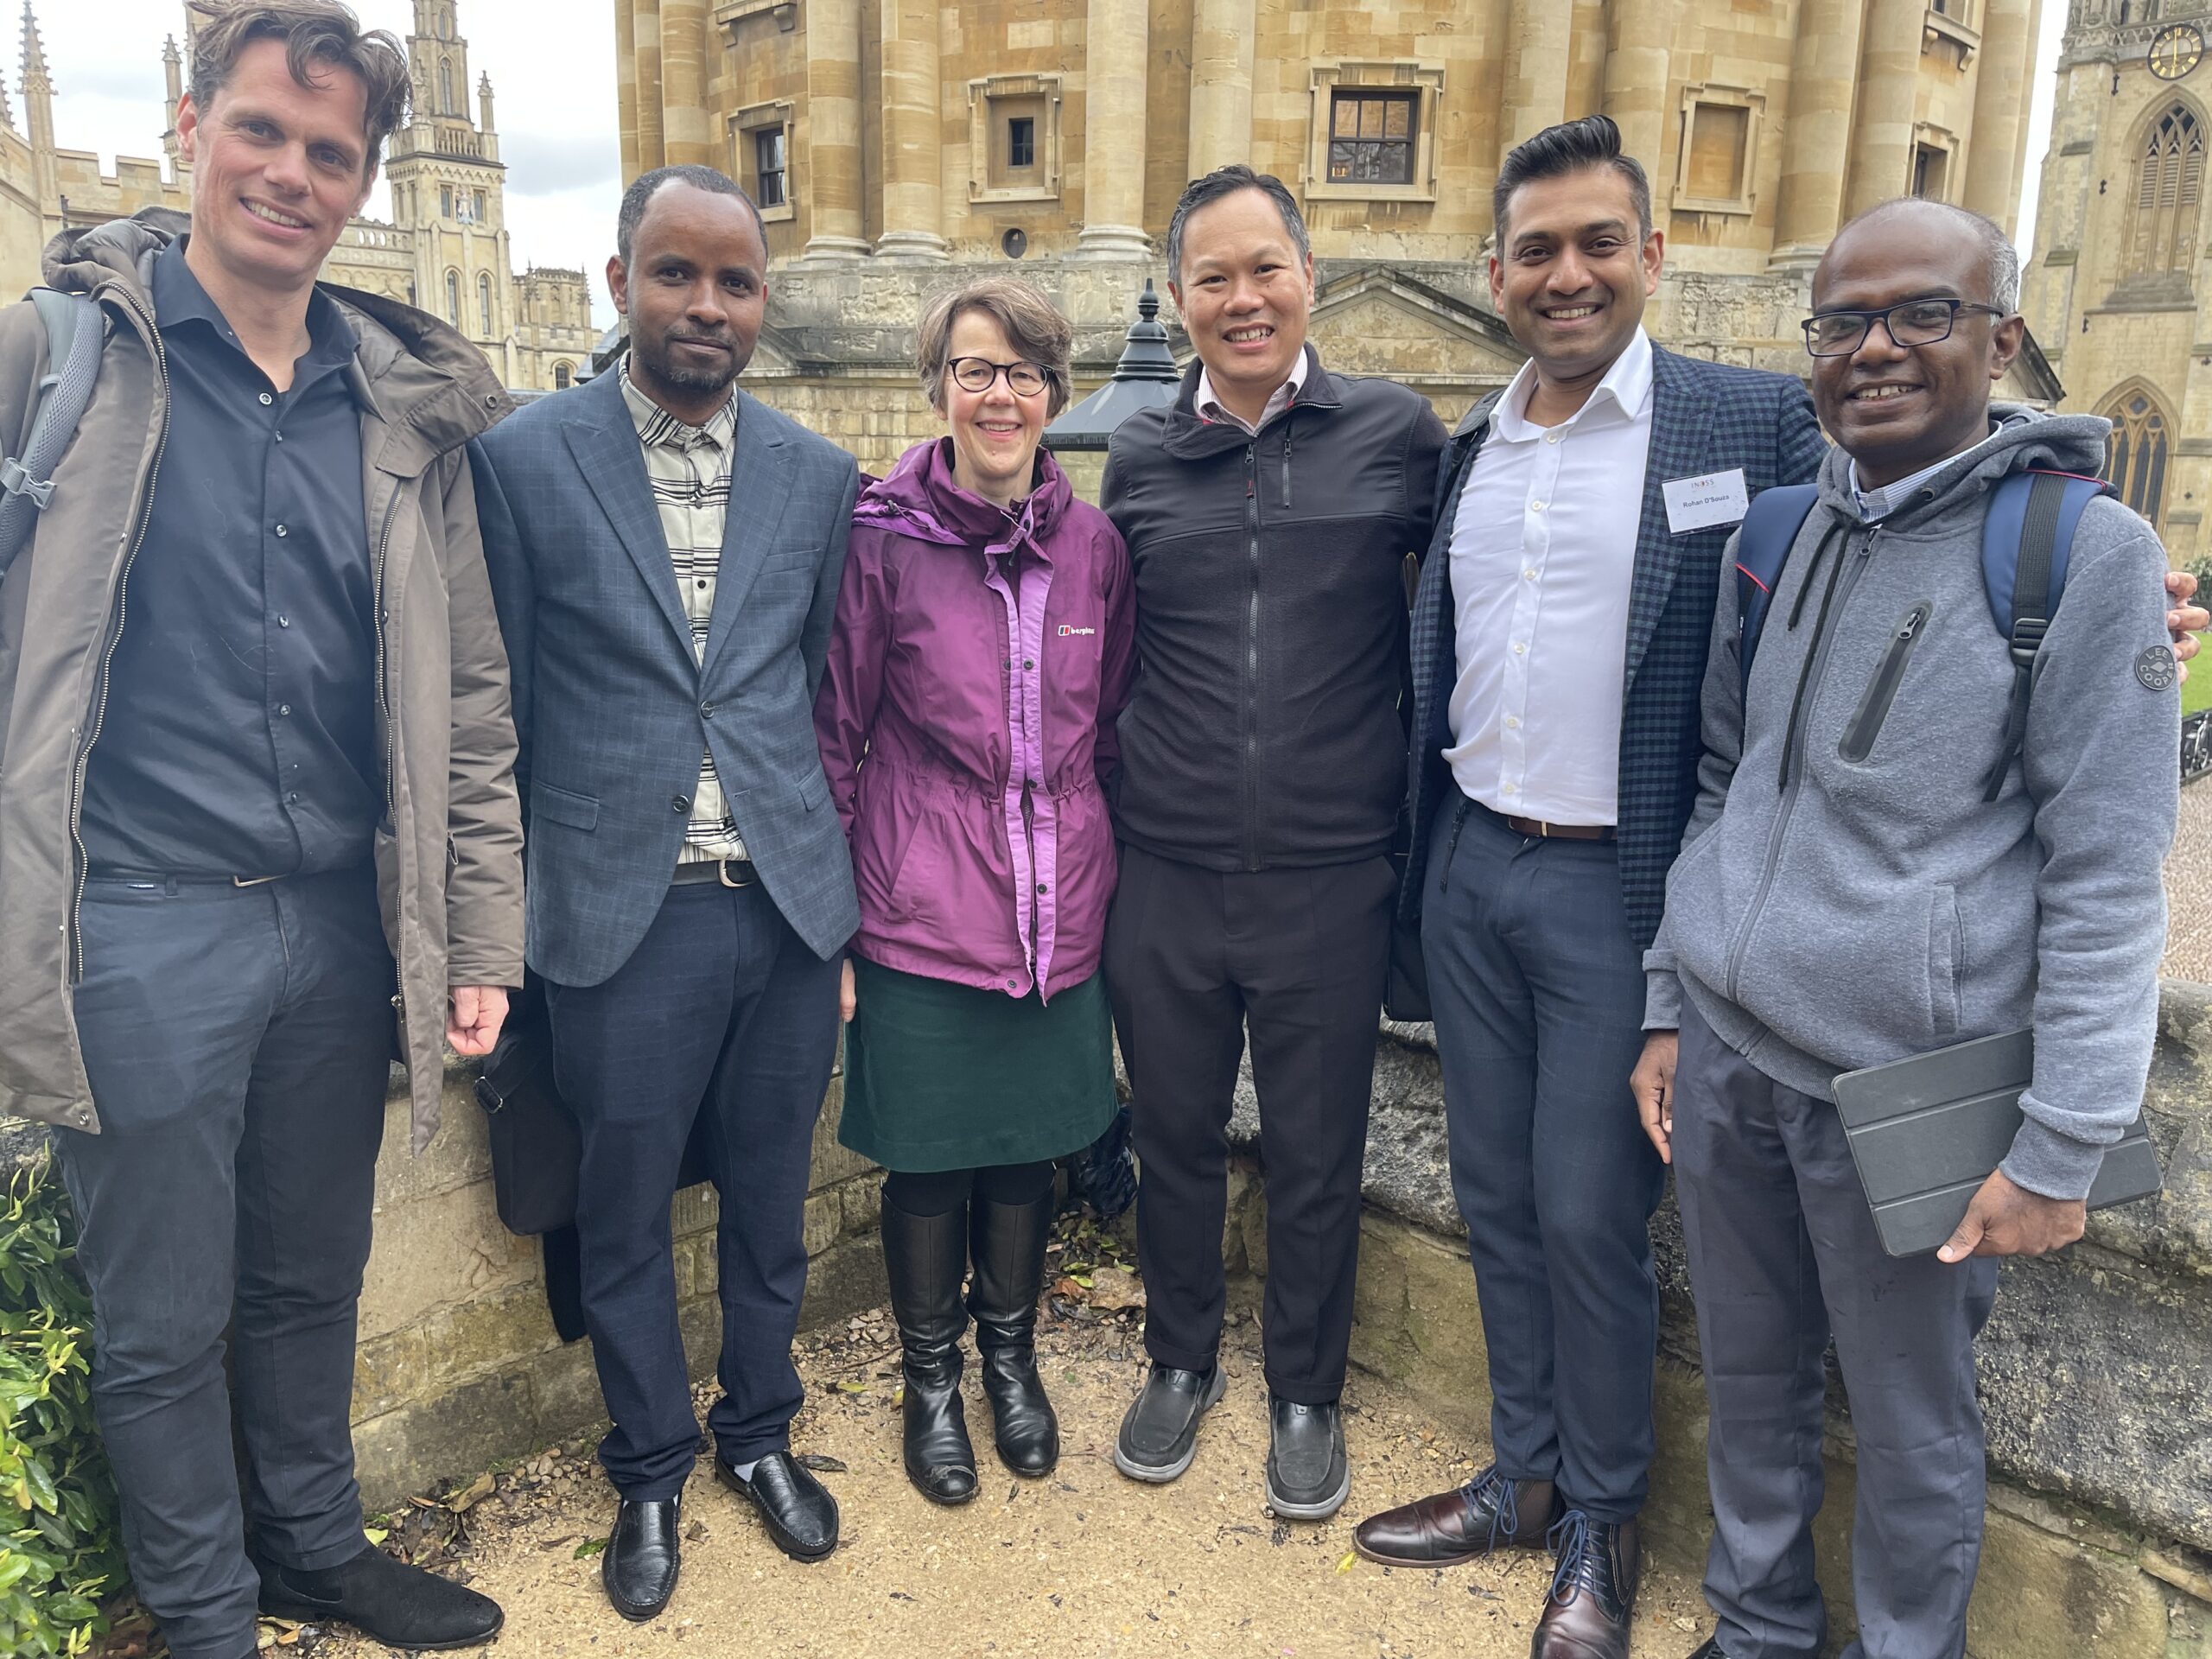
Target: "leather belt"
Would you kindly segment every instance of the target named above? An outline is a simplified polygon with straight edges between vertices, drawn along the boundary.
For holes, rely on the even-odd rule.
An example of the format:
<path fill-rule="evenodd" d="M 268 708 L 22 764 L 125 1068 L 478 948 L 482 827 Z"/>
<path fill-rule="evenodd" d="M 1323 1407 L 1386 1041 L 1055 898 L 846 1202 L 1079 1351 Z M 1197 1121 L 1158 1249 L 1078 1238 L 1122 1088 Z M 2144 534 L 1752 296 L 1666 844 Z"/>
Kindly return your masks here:
<path fill-rule="evenodd" d="M 1597 842 L 1609 842 L 1617 839 L 1617 830 L 1611 826 L 1562 824 L 1503 814 L 1497 814 L 1502 822 L 1516 833 L 1530 838 L 1552 838 Z"/>
<path fill-rule="evenodd" d="M 753 864 L 747 859 L 724 859 L 679 863 L 671 880 L 671 886 L 681 886 L 717 881 L 723 887 L 733 889 L 742 889 L 754 886 L 758 879 Z"/>

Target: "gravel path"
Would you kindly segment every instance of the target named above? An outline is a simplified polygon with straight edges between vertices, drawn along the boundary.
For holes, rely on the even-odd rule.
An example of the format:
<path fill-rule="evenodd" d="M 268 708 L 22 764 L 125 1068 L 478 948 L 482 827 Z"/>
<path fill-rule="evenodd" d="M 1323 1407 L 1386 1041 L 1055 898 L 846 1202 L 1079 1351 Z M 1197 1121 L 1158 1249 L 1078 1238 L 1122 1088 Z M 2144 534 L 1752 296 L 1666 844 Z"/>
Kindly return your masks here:
<path fill-rule="evenodd" d="M 1391 1571 L 1351 1554 L 1350 1532 L 1363 1514 L 1468 1478 L 1485 1452 L 1440 1437 L 1427 1414 L 1383 1382 L 1356 1373 L 1346 1395 L 1355 1485 L 1341 1516 L 1320 1524 L 1278 1522 L 1264 1508 L 1261 1486 L 1268 1436 L 1255 1332 L 1249 1317 L 1229 1332 L 1230 1394 L 1205 1421 L 1197 1463 L 1180 1481 L 1161 1489 L 1135 1485 L 1110 1466 L 1110 1439 L 1141 1375 L 1141 1347 L 1128 1316 L 1087 1325 L 1052 1318 L 1039 1334 L 1043 1368 L 1063 1421 L 1064 1458 L 1053 1478 L 1019 1482 L 991 1459 L 987 1414 L 969 1370 L 968 1418 L 983 1461 L 982 1494 L 962 1510 L 934 1509 L 911 1489 L 899 1466 L 893 1333 L 880 1312 L 831 1335 L 804 1339 L 798 1357 L 809 1397 L 793 1444 L 844 1465 L 823 1476 L 842 1505 L 842 1547 L 823 1564 L 800 1567 L 775 1552 L 750 1511 L 709 1478 L 695 1478 L 684 1497 L 687 1541 L 680 1588 L 666 1613 L 649 1624 L 627 1625 L 605 1603 L 594 1548 L 613 1517 L 613 1492 L 575 1446 L 499 1476 L 467 1515 L 467 1568 L 472 1583 L 503 1601 L 509 1621 L 491 1659 L 542 1655 L 615 1659 L 753 1655 L 848 1659 L 935 1659 L 935 1656 L 1206 1656 L 1206 1659 L 1522 1659 L 1548 1579 L 1548 1562 L 1531 1554 L 1447 1571 Z M 1647 1570 L 1638 1611 L 1637 1652 L 1658 1656 L 1688 1652 L 1710 1628 L 1694 1583 Z M 308 1638 L 315 1659 L 381 1659 L 382 1649 L 355 1638 Z"/>
<path fill-rule="evenodd" d="M 2165 868 L 2170 914 L 2168 937 L 2162 972 L 2168 976 L 2212 982 L 2212 777 L 2183 788 L 2177 834 Z"/>

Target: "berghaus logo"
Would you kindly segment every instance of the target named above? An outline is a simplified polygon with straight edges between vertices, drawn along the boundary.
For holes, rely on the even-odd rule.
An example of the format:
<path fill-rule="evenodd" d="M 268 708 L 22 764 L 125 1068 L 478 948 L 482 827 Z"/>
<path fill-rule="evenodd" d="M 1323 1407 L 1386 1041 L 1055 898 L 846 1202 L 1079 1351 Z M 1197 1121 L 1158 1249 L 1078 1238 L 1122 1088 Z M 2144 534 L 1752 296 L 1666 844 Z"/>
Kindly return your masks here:
<path fill-rule="evenodd" d="M 1096 635 L 1096 630 L 1091 627 L 1082 627 L 1062 624 L 1057 628 L 1058 636 L 1063 638 Z"/>

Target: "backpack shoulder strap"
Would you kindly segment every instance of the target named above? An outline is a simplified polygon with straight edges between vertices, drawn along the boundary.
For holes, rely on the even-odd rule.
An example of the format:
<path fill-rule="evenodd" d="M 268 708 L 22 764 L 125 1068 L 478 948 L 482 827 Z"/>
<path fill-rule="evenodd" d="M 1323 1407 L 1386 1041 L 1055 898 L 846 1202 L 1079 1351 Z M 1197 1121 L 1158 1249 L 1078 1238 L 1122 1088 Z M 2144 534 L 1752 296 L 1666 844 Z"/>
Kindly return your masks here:
<path fill-rule="evenodd" d="M 2044 470 L 2031 470 L 2006 476 L 1993 488 L 1983 529 L 1981 562 L 1986 595 L 1997 626 L 2006 640 L 2014 671 L 2014 683 L 2003 747 L 1984 780 L 1986 803 L 1997 799 L 2010 766 L 2023 748 L 2036 658 L 2064 589 L 2074 535 L 2088 502 L 2112 491 L 2102 480 Z"/>
<path fill-rule="evenodd" d="M 1738 531 L 1736 564 L 1739 625 L 1739 670 L 1742 686 L 1747 688 L 1754 656 L 1769 605 L 1792 547 L 1818 498 L 1817 485 L 1775 486 L 1760 493 L 1751 503 Z"/>
<path fill-rule="evenodd" d="M 26 405 L 24 428 L 15 453 L 0 464 L 0 575 L 3 575 L 31 537 L 37 516 L 53 499 L 53 470 L 73 438 L 91 397 L 97 374 L 104 328 L 96 303 L 90 297 L 41 287 L 29 294 L 47 331 L 47 371 L 34 385 Z"/>

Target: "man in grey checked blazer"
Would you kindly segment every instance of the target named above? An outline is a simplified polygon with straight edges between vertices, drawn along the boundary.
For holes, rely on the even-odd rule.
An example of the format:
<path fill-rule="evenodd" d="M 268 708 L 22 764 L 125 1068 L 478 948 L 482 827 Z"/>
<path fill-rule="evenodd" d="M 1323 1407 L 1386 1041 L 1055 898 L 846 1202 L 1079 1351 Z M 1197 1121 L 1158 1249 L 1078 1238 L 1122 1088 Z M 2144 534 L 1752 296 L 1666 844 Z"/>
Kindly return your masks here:
<path fill-rule="evenodd" d="M 721 1477 L 758 1505 L 778 1546 L 804 1560 L 826 1554 L 837 1538 L 835 1502 L 788 1453 L 788 1427 L 804 1396 L 788 1354 L 808 1265 L 801 1235 L 812 1130 L 835 1058 L 841 953 L 859 920 L 849 859 L 811 725 L 858 481 L 854 461 L 732 385 L 754 346 L 765 304 L 766 255 L 756 211 L 727 177 L 701 167 L 648 173 L 626 195 L 610 287 L 632 324 L 630 359 L 582 387 L 532 404 L 481 440 L 479 488 L 487 556 L 513 671 L 526 834 L 527 960 L 545 983 L 556 1077 L 582 1135 L 577 1217 L 583 1310 L 612 1425 L 600 1456 L 622 1500 L 602 1576 L 618 1612 L 650 1618 L 674 1591 L 678 1554 L 677 1506 L 697 1442 L 678 1315 L 668 1214 L 686 1143 L 700 1119 L 720 1198 L 721 1397 L 709 1414 Z"/>

